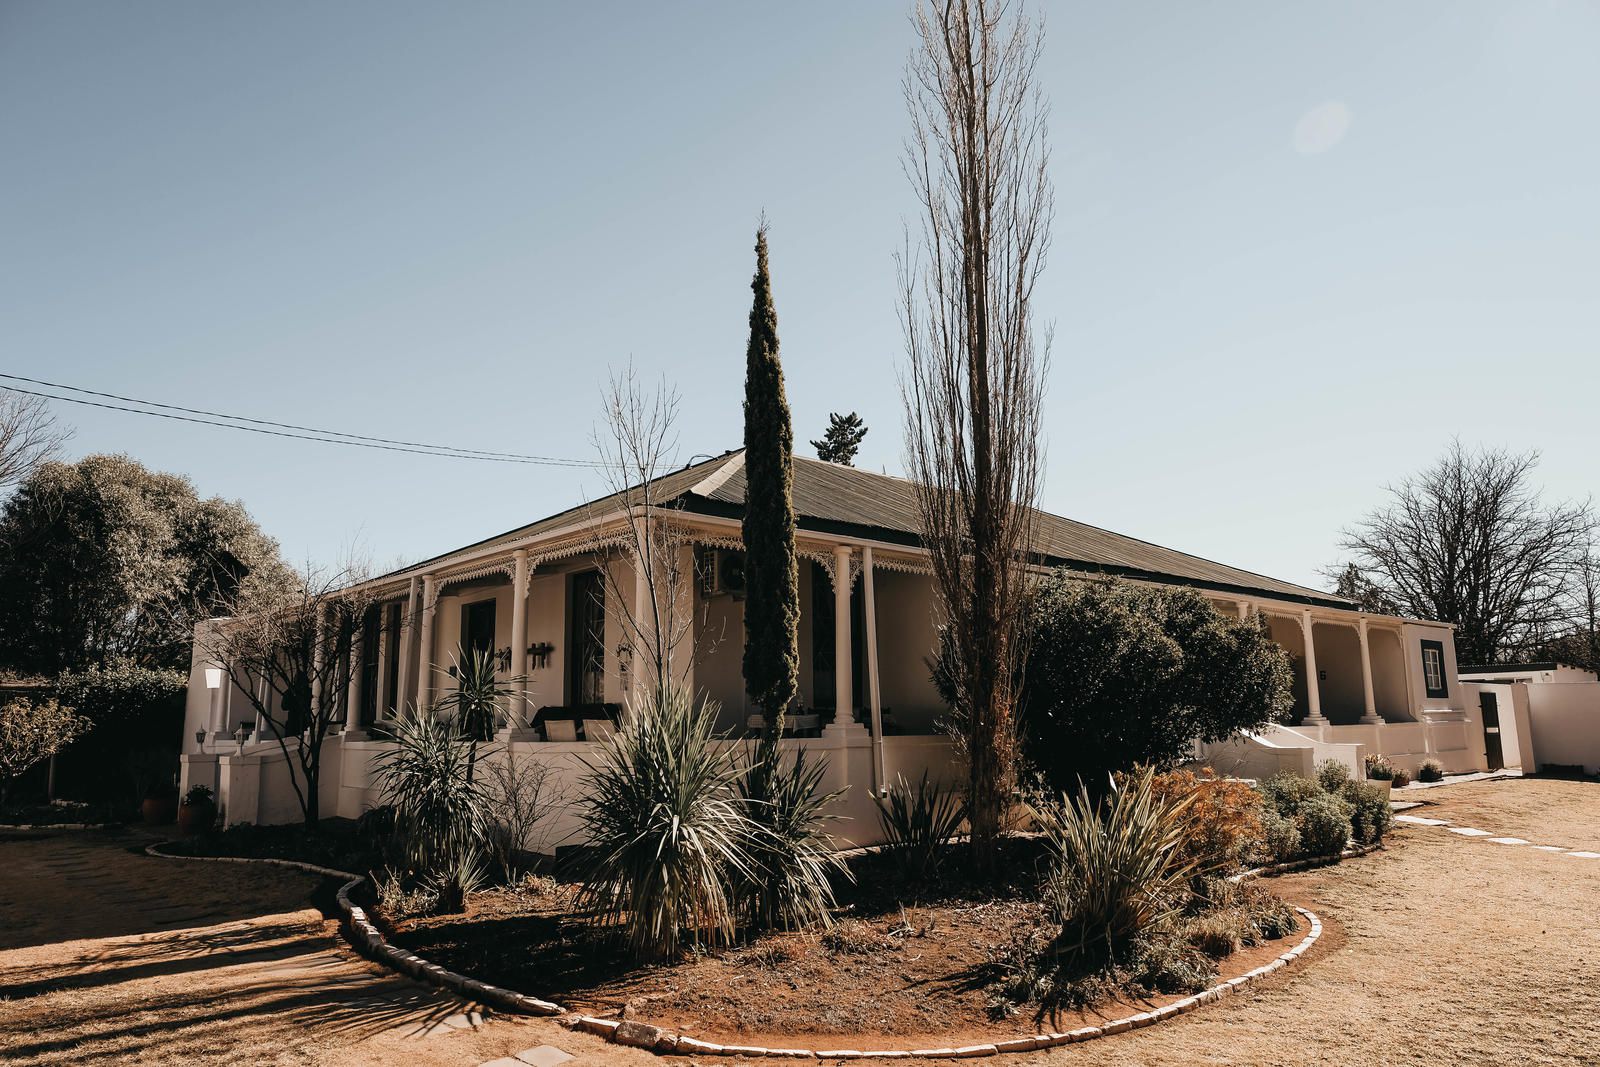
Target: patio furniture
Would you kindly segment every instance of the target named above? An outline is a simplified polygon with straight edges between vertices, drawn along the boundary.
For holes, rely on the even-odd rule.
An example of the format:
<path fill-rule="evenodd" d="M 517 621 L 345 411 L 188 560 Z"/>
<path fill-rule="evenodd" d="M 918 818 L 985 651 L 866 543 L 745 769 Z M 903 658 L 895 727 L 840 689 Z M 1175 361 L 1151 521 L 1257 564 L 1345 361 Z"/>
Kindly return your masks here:
<path fill-rule="evenodd" d="M 532 726 L 539 731 L 545 741 L 605 740 L 613 734 L 622 709 L 621 705 L 614 703 L 590 704 L 542 707 L 534 715 Z"/>

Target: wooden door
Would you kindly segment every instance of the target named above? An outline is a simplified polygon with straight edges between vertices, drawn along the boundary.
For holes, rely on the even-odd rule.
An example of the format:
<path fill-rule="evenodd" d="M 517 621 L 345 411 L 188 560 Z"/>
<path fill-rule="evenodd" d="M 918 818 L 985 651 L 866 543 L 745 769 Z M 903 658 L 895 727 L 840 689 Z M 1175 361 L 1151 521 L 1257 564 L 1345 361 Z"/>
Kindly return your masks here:
<path fill-rule="evenodd" d="M 1488 771 L 1494 771 L 1504 768 L 1503 753 L 1499 721 L 1497 695 L 1489 692 L 1479 694 L 1482 717 Z"/>

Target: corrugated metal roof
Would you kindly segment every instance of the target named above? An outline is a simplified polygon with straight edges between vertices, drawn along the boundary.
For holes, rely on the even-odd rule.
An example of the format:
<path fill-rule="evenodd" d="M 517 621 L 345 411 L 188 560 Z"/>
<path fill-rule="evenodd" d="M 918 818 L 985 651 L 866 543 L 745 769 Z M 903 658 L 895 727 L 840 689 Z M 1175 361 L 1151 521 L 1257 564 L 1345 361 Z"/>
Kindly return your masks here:
<path fill-rule="evenodd" d="M 1036 532 L 1036 548 L 1049 562 L 1089 573 L 1102 573 L 1344 607 L 1350 603 L 1330 593 L 1293 584 L 1112 532 L 1042 511 Z M 796 456 L 792 491 L 799 527 L 819 532 L 851 534 L 908 545 L 919 544 L 920 521 L 913 484 L 905 479 Z M 688 510 L 737 517 L 742 511 L 746 483 L 742 451 L 733 451 L 656 479 L 654 497 L 662 504 L 677 502 Z M 581 520 L 585 514 L 601 514 L 615 507 L 614 494 L 405 569 L 413 571 L 462 552 L 551 532 Z"/>
<path fill-rule="evenodd" d="M 1344 606 L 1347 602 L 1330 593 L 1290 583 L 1153 544 L 1041 511 L 1035 535 L 1036 549 L 1051 562 L 1087 572 L 1141 577 Z M 851 527 L 889 536 L 883 539 L 909 544 L 919 542 L 920 521 L 913 482 L 860 469 L 796 456 L 792 494 L 799 526 L 829 532 L 847 532 Z M 727 515 L 742 507 L 746 484 L 742 464 L 709 495 L 714 510 Z"/>

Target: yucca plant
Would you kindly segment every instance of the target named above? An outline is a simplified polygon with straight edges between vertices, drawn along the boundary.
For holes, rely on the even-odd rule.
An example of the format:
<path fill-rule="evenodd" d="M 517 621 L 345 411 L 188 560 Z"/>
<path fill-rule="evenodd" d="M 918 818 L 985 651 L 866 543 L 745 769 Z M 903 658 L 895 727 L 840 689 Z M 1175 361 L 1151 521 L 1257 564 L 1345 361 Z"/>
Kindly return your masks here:
<path fill-rule="evenodd" d="M 821 793 L 821 783 L 828 767 L 825 761 L 807 764 L 805 748 L 798 749 L 793 762 L 784 761 L 777 736 L 768 731 L 741 778 L 740 793 L 750 819 L 764 830 L 752 844 L 753 869 L 740 888 L 751 924 L 758 929 L 786 928 L 795 929 L 830 924 L 835 900 L 830 876 L 852 877 L 825 828 L 834 818 L 826 809 L 842 792 Z"/>
<path fill-rule="evenodd" d="M 893 858 L 903 877 L 912 885 L 924 885 L 936 872 L 942 860 L 946 842 L 958 832 L 964 817 L 963 804 L 957 794 L 930 781 L 925 769 L 919 781 L 914 787 L 898 775 L 896 785 L 889 789 L 886 797 L 876 798 L 884 840 L 883 852 Z"/>
<path fill-rule="evenodd" d="M 1035 807 L 1034 815 L 1054 853 L 1046 899 L 1061 926 L 1055 949 L 1070 962 L 1113 960 L 1136 936 L 1176 918 L 1185 903 L 1193 865 L 1182 848 L 1193 794 L 1168 800 L 1157 792 L 1150 769 L 1141 769 L 1113 781 L 1109 793 L 1097 801 L 1083 788 L 1076 799 L 1063 796 L 1060 802 Z"/>
<path fill-rule="evenodd" d="M 476 764 L 479 743 L 493 739 L 500 709 L 520 695 L 513 687 L 501 684 L 497 675 L 494 653 L 489 649 L 458 649 L 455 658 L 455 686 L 444 693 L 435 704 L 436 713 L 454 720 L 454 727 L 469 743 L 469 777 Z"/>
<path fill-rule="evenodd" d="M 455 875 L 471 869 L 479 861 L 488 826 L 488 799 L 471 777 L 473 743 L 461 738 L 453 725 L 437 715 L 412 708 L 402 714 L 394 726 L 394 747 L 378 756 L 377 767 L 385 801 L 394 808 L 394 837 L 404 866 L 439 889 L 441 910 L 459 910 L 473 886 Z"/>
<path fill-rule="evenodd" d="M 763 831 L 750 817 L 738 791 L 742 772 L 731 749 L 720 744 L 714 726 L 718 706 L 671 688 L 640 700 L 592 762 L 586 760 L 578 806 L 590 844 L 575 861 L 583 883 L 578 902 L 602 923 L 619 927 L 635 954 L 657 958 L 674 957 L 687 940 L 697 946 L 729 943 L 737 930 L 734 884 L 753 878 Z"/>

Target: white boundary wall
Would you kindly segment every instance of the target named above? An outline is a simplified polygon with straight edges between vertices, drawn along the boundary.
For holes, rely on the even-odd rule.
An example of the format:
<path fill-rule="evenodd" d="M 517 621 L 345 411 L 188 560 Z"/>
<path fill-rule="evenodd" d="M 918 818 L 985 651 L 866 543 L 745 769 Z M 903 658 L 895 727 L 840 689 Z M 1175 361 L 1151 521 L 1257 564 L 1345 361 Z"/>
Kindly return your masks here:
<path fill-rule="evenodd" d="M 247 744 L 242 754 L 186 754 L 182 757 L 183 789 L 199 783 L 213 787 L 226 824 L 278 825 L 301 821 L 302 813 L 284 756 L 276 742 Z M 832 808 L 838 820 L 828 830 L 843 848 L 881 843 L 878 814 L 872 796 L 875 781 L 871 738 L 862 730 L 842 736 L 783 740 L 780 745 L 789 754 L 805 750 L 808 761 L 827 760 L 822 786 L 824 792 L 844 791 Z M 594 760 L 602 747 L 598 742 L 493 742 L 485 743 L 481 760 L 486 764 L 511 760 L 549 767 L 545 789 L 566 801 L 560 812 L 538 827 L 541 851 L 553 851 L 556 846 L 582 843 L 580 819 L 572 801 L 581 796 L 586 760 Z M 378 759 L 393 744 L 374 740 L 346 741 L 337 735 L 327 740 L 322 762 L 319 806 L 322 817 L 356 818 L 383 802 Z M 934 735 L 897 735 L 883 738 L 883 761 L 886 783 L 892 786 L 899 776 L 915 783 L 926 770 L 931 781 L 947 787 L 959 787 L 961 771 L 947 737 Z M 725 744 L 753 753 L 755 741 L 729 741 Z"/>

